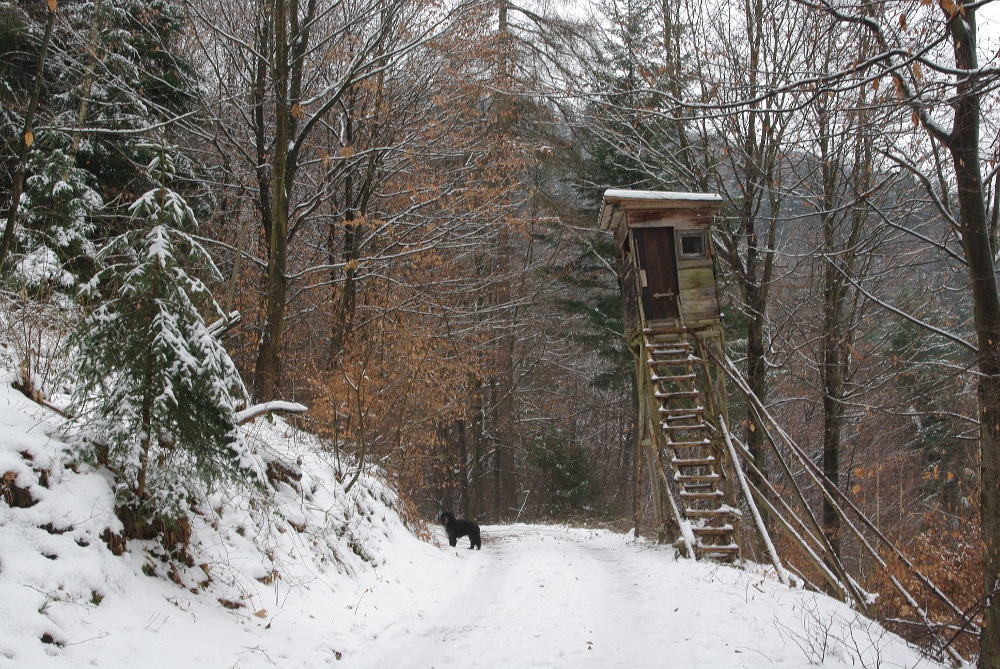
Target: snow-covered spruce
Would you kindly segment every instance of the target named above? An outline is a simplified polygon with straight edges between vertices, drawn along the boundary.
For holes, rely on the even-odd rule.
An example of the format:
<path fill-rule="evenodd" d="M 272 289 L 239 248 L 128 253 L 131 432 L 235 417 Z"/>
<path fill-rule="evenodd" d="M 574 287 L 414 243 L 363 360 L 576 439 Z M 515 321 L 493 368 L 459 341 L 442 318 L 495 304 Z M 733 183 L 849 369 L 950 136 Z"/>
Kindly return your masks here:
<path fill-rule="evenodd" d="M 33 174 L 26 180 L 26 188 L 21 201 L 22 220 L 16 229 L 17 254 L 14 260 L 16 274 L 27 288 L 34 289 L 46 284 L 65 289 L 74 287 L 79 279 L 86 279 L 93 266 L 94 247 L 90 239 L 94 229 L 92 214 L 103 206 L 101 198 L 91 187 L 92 176 L 86 171 L 76 167 L 68 155 L 58 147 L 47 150 L 36 150 L 32 155 L 29 171 Z M 38 142 L 45 143 L 49 137 L 43 136 Z"/>
<path fill-rule="evenodd" d="M 214 320 L 224 315 L 205 284 L 195 273 L 218 277 L 218 271 L 203 248 L 181 228 L 195 225 L 194 215 L 182 197 L 166 185 L 174 167 L 168 156 L 162 155 L 151 162 L 149 172 L 160 176 L 160 186 L 142 195 L 131 208 L 135 230 L 116 238 L 97 255 L 104 267 L 84 288 L 84 293 L 95 305 L 70 340 L 77 353 L 74 366 L 76 384 L 71 411 L 79 420 L 81 442 L 88 444 L 89 458 L 114 470 L 118 482 L 118 505 L 129 534 L 140 537 L 155 515 L 160 522 L 182 519 L 191 482 L 210 484 L 216 480 L 260 477 L 236 426 L 236 403 L 246 401 L 247 392 L 227 352 L 208 330 L 203 314 Z"/>

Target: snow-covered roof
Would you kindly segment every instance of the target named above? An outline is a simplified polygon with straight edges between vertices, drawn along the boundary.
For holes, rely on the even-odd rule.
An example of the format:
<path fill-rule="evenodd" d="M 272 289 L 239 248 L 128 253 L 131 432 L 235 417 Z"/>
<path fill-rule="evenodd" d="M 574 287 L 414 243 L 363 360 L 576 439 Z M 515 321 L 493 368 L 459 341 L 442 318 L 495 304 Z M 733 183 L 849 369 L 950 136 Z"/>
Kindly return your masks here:
<path fill-rule="evenodd" d="M 614 214 L 630 208 L 645 209 L 668 208 L 672 209 L 689 207 L 694 208 L 717 207 L 724 201 L 720 195 L 713 193 L 700 193 L 661 191 L 649 191 L 614 189 L 607 189 L 604 194 L 600 217 L 600 228 L 605 229 L 611 229 L 613 223 L 612 219 L 616 217 L 615 224 L 619 219 Z"/>
<path fill-rule="evenodd" d="M 647 191 L 616 189 L 606 189 L 604 196 L 605 203 L 614 200 L 638 200 L 671 201 L 720 203 L 724 200 L 720 195 L 712 193 L 698 193 L 663 191 Z"/>

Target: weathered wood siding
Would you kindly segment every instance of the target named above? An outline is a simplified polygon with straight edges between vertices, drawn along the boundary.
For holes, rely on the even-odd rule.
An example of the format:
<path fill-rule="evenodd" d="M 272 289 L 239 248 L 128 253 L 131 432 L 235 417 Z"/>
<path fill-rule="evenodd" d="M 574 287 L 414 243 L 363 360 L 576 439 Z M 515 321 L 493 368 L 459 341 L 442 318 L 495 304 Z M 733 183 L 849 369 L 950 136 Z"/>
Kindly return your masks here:
<path fill-rule="evenodd" d="M 637 279 L 637 271 L 630 257 L 626 261 L 621 244 L 617 245 L 616 258 L 618 262 L 618 274 L 623 307 L 624 327 L 626 335 L 640 327 L 640 318 L 638 302 L 639 286 Z M 629 242 L 626 238 L 625 243 Z"/>
<path fill-rule="evenodd" d="M 690 324 L 710 319 L 718 319 L 720 314 L 716 283 L 711 259 L 683 262 L 679 263 L 678 273 L 681 311 L 684 322 Z"/>

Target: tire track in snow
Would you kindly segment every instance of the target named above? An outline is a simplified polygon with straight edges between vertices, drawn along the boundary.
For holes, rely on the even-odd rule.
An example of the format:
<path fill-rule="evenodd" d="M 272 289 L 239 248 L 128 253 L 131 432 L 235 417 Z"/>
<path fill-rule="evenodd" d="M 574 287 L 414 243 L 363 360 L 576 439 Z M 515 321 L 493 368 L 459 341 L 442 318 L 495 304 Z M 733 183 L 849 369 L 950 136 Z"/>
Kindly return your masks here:
<path fill-rule="evenodd" d="M 393 666 L 402 669 L 443 669 L 451 667 L 500 667 L 605 666 L 626 656 L 640 630 L 634 624 L 644 618 L 634 607 L 641 599 L 634 577 L 620 573 L 621 563 L 614 551 L 585 544 L 579 532 L 534 526 L 487 528 L 483 552 L 468 552 L 464 559 L 444 570 L 441 581 L 456 590 L 420 620 L 409 621 L 380 635 L 371 651 L 356 657 L 346 666 L 369 667 Z"/>
<path fill-rule="evenodd" d="M 371 669 L 527 669 L 537 667 L 556 669 L 605 669 L 621 667 L 654 667 L 718 669 L 811 669 L 818 661 L 789 634 L 812 634 L 831 625 L 824 667 L 873 666 L 895 669 L 939 666 L 927 662 L 872 624 L 856 620 L 858 615 L 840 603 L 817 594 L 791 590 L 762 576 L 759 571 L 674 559 L 670 549 L 631 541 L 622 535 L 576 528 L 520 525 L 484 528 L 483 551 L 441 550 L 442 560 L 408 580 L 407 595 L 419 600 L 418 615 L 377 631 L 377 639 L 359 642 L 354 654 L 335 666 Z M 876 646 L 853 649 L 842 641 L 863 642 L 868 634 Z M 379 605 L 393 605 L 392 596 L 385 594 Z M 821 616 L 811 623 L 809 610 Z"/>

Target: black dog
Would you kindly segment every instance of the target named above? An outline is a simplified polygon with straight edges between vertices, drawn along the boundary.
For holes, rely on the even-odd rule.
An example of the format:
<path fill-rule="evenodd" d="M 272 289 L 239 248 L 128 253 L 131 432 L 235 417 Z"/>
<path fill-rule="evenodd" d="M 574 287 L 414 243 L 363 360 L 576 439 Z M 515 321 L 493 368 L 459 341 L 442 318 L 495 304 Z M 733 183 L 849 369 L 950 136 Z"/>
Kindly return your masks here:
<path fill-rule="evenodd" d="M 456 547 L 458 538 L 468 536 L 470 540 L 470 549 L 481 549 L 480 526 L 473 521 L 456 519 L 452 513 L 445 512 L 440 515 L 439 520 L 441 524 L 445 527 L 451 547 Z"/>

